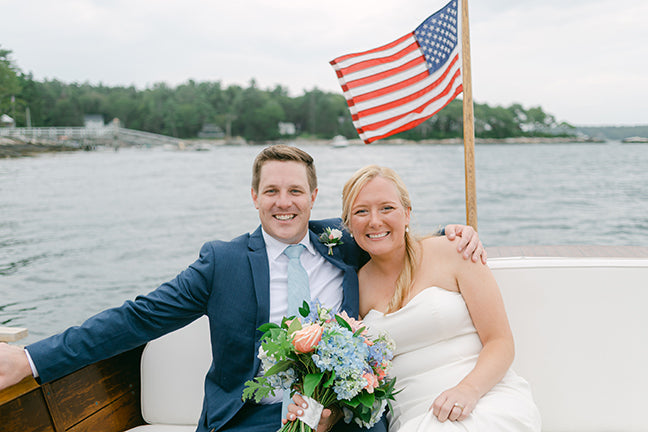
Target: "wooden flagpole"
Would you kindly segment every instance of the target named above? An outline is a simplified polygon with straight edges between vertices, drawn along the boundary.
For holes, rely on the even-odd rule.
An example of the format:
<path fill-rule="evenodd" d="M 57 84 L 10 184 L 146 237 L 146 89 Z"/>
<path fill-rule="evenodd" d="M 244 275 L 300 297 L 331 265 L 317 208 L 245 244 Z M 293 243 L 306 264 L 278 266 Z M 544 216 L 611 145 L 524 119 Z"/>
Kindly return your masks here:
<path fill-rule="evenodd" d="M 461 23 L 462 39 L 462 60 L 463 90 L 463 124 L 464 146 L 465 178 L 466 212 L 467 225 L 472 226 L 477 232 L 477 214 L 476 191 L 474 149 L 474 119 L 471 77 L 470 54 L 469 24 L 468 13 L 468 0 L 462 0 L 462 19 Z"/>

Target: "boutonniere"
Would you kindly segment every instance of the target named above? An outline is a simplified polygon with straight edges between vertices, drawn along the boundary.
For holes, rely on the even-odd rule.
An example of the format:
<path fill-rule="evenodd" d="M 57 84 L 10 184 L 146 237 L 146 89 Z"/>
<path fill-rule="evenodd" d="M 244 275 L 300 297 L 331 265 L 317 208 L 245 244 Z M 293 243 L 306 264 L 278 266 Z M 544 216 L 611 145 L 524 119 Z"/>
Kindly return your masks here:
<path fill-rule="evenodd" d="M 332 229 L 328 226 L 324 231 L 319 237 L 319 241 L 328 247 L 328 255 L 333 255 L 332 248 L 335 246 L 343 243 L 341 239 L 343 234 L 341 230 L 337 229 Z"/>

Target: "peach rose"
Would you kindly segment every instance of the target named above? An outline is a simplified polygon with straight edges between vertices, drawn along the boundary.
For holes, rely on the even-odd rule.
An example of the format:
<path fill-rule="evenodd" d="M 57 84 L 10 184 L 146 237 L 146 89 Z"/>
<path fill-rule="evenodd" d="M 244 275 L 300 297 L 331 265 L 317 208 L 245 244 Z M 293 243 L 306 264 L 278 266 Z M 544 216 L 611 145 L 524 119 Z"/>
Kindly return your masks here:
<path fill-rule="evenodd" d="M 383 380 L 386 376 L 386 371 L 387 365 L 383 364 L 381 364 L 377 369 L 375 372 L 376 372 L 378 380 Z"/>
<path fill-rule="evenodd" d="M 300 330 L 294 332 L 292 343 L 296 350 L 301 353 L 308 353 L 313 351 L 321 339 L 323 328 L 318 324 L 312 324 L 304 327 Z"/>
<path fill-rule="evenodd" d="M 346 311 L 343 311 L 337 315 L 341 317 L 349 324 L 353 332 L 355 333 L 356 331 L 364 326 L 363 322 L 359 320 L 357 320 L 349 316 L 348 315 Z M 367 332 L 365 328 L 361 334 L 364 336 Z"/>
<path fill-rule="evenodd" d="M 375 388 L 379 386 L 378 378 L 374 375 L 375 374 L 365 372 L 363 376 L 367 381 L 367 385 L 364 387 L 369 393 L 373 393 L 374 389 Z"/>

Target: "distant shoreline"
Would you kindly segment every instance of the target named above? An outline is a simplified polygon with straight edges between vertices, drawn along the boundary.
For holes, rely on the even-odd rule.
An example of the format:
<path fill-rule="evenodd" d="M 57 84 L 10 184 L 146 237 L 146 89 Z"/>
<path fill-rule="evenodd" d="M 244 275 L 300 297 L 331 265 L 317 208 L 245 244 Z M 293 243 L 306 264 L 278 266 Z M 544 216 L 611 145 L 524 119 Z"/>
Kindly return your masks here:
<path fill-rule="evenodd" d="M 25 140 L 3 137 L 0 140 L 0 158 L 12 158 L 36 156 L 45 153 L 68 152 L 84 150 L 84 148 L 75 143 L 46 140 Z M 479 145 L 500 144 L 551 144 L 574 143 L 604 143 L 606 140 L 595 140 L 576 137 L 513 137 L 511 138 L 476 138 L 475 143 Z M 197 139 L 185 140 L 187 151 L 200 145 L 204 151 L 204 146 L 243 145 L 268 145 L 278 143 L 284 143 L 298 146 L 305 145 L 330 145 L 332 140 L 324 139 L 313 139 L 295 138 L 297 139 L 257 143 L 247 143 L 243 140 L 237 140 L 234 145 L 222 139 Z M 376 142 L 370 145 L 462 145 L 464 141 L 460 138 L 451 138 L 449 139 L 432 139 L 417 141 L 413 141 L 401 139 L 389 139 Z M 348 139 L 349 146 L 365 145 L 360 139 Z"/>
<path fill-rule="evenodd" d="M 82 150 L 80 147 L 65 143 L 60 143 L 48 141 L 26 141 L 14 138 L 0 137 L 0 158 L 13 158 L 35 156 L 45 153 L 68 152 Z"/>
<path fill-rule="evenodd" d="M 511 137 L 509 138 L 475 138 L 475 144 L 548 144 L 571 143 L 603 143 L 607 141 L 603 140 L 597 140 L 589 138 L 573 137 Z M 382 144 L 398 144 L 431 145 L 463 145 L 463 138 L 450 138 L 448 139 L 433 139 L 417 141 L 401 140 L 397 139 L 391 140 L 385 140 Z M 379 141 L 374 144 L 381 144 Z M 358 139 L 357 141 L 361 143 Z"/>

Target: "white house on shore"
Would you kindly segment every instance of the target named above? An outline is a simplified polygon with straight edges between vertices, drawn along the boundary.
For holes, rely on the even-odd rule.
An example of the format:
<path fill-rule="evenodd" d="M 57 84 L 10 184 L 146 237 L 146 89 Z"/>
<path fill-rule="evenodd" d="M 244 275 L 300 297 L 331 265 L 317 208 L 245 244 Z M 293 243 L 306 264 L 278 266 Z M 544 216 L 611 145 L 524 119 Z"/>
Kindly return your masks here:
<path fill-rule="evenodd" d="M 0 116 L 0 127 L 15 127 L 15 120 L 6 114 L 2 114 L 2 116 Z"/>
<path fill-rule="evenodd" d="M 105 127 L 104 119 L 103 115 L 99 114 L 85 114 L 84 117 L 84 127 L 87 129 L 100 129 Z"/>

